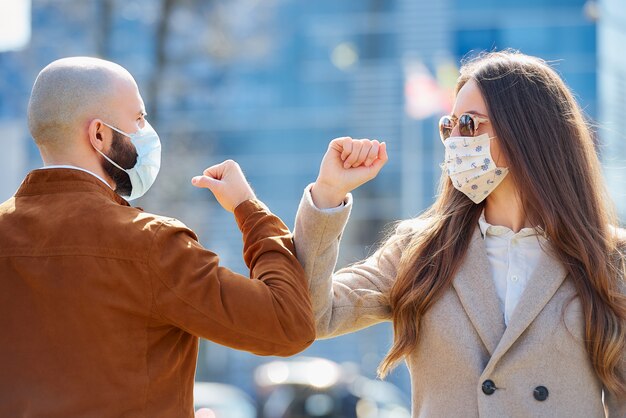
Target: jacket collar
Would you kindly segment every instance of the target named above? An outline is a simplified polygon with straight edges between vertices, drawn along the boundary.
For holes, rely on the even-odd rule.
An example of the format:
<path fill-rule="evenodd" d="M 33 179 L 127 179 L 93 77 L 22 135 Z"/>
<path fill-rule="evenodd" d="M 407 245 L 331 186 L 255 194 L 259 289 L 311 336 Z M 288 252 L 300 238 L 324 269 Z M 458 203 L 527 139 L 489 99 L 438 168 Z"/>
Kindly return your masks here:
<path fill-rule="evenodd" d="M 549 245 L 543 248 L 549 253 L 541 261 L 530 278 L 507 328 L 504 324 L 504 317 L 499 305 L 498 298 L 489 265 L 484 242 L 479 227 L 476 227 L 466 255 L 453 281 L 453 286 L 458 295 L 462 305 L 491 357 L 484 373 L 488 374 L 493 366 L 511 347 L 520 336 L 528 327 L 554 295 L 563 282 L 567 274 L 566 270 L 563 266 L 550 252 Z"/>
<path fill-rule="evenodd" d="M 58 168 L 48 169 L 44 168 L 31 171 L 22 182 L 15 195 L 16 197 L 38 195 L 67 192 L 95 192 L 121 205 L 130 206 L 128 202 L 100 180 L 87 172 L 70 168 Z"/>
<path fill-rule="evenodd" d="M 63 164 L 65 165 L 47 165 L 41 168 L 42 169 L 66 168 L 68 168 L 86 172 L 90 174 L 91 174 L 99 179 L 108 186 L 110 187 L 110 185 L 101 177 L 97 174 L 84 168 L 76 166 Z"/>
<path fill-rule="evenodd" d="M 476 227 L 470 242 L 468 250 L 452 284 L 458 295 L 462 305 L 490 355 L 494 352 L 505 331 L 504 317 L 499 305 L 498 297 L 490 270 L 484 243 L 479 228 Z"/>

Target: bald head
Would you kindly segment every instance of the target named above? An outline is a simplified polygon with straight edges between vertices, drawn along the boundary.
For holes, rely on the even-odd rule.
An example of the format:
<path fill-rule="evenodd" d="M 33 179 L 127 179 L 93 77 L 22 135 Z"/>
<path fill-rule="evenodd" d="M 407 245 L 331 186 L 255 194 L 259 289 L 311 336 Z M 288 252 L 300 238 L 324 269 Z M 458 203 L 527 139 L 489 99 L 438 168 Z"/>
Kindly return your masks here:
<path fill-rule="evenodd" d="M 39 148 L 50 151 L 62 149 L 71 145 L 87 122 L 94 118 L 113 119 L 115 96 L 125 89 L 136 89 L 135 81 L 127 70 L 117 64 L 96 58 L 82 57 L 74 57 L 57 60 L 51 63 L 40 72 L 33 87 L 28 107 L 28 123 L 31 134 Z"/>

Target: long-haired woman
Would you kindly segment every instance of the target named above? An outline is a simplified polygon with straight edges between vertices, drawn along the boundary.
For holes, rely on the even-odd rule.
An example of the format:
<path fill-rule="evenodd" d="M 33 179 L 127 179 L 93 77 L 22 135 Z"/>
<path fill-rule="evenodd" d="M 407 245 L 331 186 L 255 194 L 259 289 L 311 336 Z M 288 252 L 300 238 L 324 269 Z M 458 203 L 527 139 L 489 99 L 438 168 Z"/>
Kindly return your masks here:
<path fill-rule="evenodd" d="M 452 115 L 441 118 L 440 133 L 445 153 L 440 189 L 436 202 L 419 217 L 401 222 L 388 241 L 366 260 L 333 273 L 341 235 L 353 203 L 349 192 L 376 175 L 387 159 L 385 143 L 341 137 L 332 141 L 322 163 L 317 181 L 306 189 L 296 219 L 295 239 L 298 256 L 307 271 L 320 339 L 356 331 L 382 321 L 393 321 L 394 343 L 379 367 L 382 377 L 400 362 L 405 360 L 411 375 L 413 417 L 626 417 L 626 338 L 625 233 L 618 226 L 604 183 L 592 134 L 571 92 L 553 69 L 542 60 L 513 51 L 485 53 L 462 66 Z"/>

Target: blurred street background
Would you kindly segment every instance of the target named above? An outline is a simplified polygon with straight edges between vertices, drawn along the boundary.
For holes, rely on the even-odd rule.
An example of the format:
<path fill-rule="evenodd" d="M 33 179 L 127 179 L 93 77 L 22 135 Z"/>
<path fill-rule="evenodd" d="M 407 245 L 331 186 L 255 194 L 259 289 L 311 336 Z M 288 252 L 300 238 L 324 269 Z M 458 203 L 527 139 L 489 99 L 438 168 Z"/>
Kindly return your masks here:
<path fill-rule="evenodd" d="M 42 165 L 26 125 L 26 105 L 35 76 L 48 63 L 62 57 L 80 55 L 95 56 L 114 61 L 128 69 L 137 81 L 148 110 L 148 118 L 164 142 L 161 174 L 147 196 L 132 203 L 154 213 L 176 217 L 196 231 L 205 246 L 220 255 L 223 265 L 247 275 L 241 256 L 241 236 L 231 215 L 221 209 L 208 191 L 191 187 L 189 179 L 211 165 L 231 157 L 239 162 L 259 197 L 291 227 L 304 186 L 314 181 L 329 140 L 339 136 L 386 140 L 391 160 L 376 179 L 356 191 L 353 214 L 342 242 L 339 265 L 357 261 L 372 253 L 392 221 L 416 215 L 433 202 L 443 156 L 436 125 L 440 116 L 449 112 L 460 59 L 479 51 L 512 48 L 550 61 L 572 89 L 597 132 L 597 142 L 610 190 L 623 222 L 626 217 L 626 53 L 626 10 L 623 0 L 299 0 L 0 0 L 0 200 L 10 198 L 27 172 Z M 361 411 L 359 417 L 402 417 L 409 398 L 408 372 L 401 366 L 387 380 L 388 386 L 375 386 L 375 369 L 392 342 L 391 326 L 385 323 L 352 335 L 315 343 L 302 354 L 308 358 L 285 361 L 254 356 L 202 341 L 196 380 L 228 386 L 207 388 L 206 394 L 227 390 L 219 399 L 245 398 L 266 417 L 355 416 L 338 410 L 340 404 Z M 325 370 L 325 381 L 293 381 L 298 370 Z M 245 418 L 245 411 L 220 416 Z M 295 400 L 302 399 L 298 413 Z"/>

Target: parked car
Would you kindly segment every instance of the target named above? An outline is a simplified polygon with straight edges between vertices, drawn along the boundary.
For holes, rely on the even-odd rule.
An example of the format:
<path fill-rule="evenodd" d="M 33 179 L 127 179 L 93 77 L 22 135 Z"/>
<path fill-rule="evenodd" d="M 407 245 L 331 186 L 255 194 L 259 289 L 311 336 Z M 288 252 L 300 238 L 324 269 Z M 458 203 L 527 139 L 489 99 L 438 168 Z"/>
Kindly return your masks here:
<path fill-rule="evenodd" d="M 328 360 L 317 358 L 300 357 L 288 360 L 274 361 L 258 367 L 255 373 L 255 383 L 257 388 L 258 410 L 258 418 L 410 418 L 410 407 L 402 392 L 391 383 L 369 379 L 349 369 Z"/>
<path fill-rule="evenodd" d="M 210 382 L 195 382 L 194 389 L 194 409 L 197 411 L 203 408 L 209 410 L 204 412 L 204 416 L 212 418 L 256 418 L 257 414 L 255 404 L 252 400 L 246 393 L 234 386 L 225 384 Z"/>

